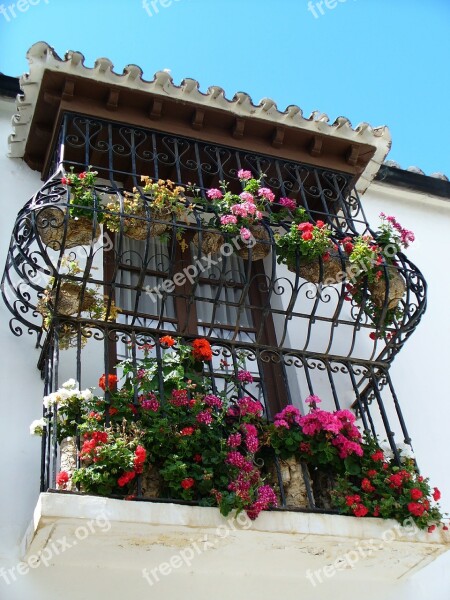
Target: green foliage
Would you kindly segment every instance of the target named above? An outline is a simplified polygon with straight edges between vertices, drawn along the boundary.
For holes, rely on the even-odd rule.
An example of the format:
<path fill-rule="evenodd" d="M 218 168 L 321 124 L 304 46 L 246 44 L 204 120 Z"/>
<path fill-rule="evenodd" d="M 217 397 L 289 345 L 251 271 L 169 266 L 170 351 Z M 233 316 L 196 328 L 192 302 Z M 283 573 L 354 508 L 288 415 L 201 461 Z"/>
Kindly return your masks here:
<path fill-rule="evenodd" d="M 387 457 L 385 452 L 380 448 L 378 440 L 371 435 L 366 433 L 363 445 L 363 456 L 358 463 L 338 478 L 336 488 L 332 494 L 333 504 L 344 514 L 360 516 L 378 516 L 382 518 L 392 518 L 403 524 L 408 521 L 413 522 L 421 530 L 437 524 L 441 521 L 442 517 L 439 506 L 433 502 L 433 496 L 438 500 L 441 494 L 435 487 L 433 494 L 428 480 L 418 473 L 414 459 L 401 455 L 401 466 L 398 465 L 393 457 Z"/>
<path fill-rule="evenodd" d="M 96 205 L 95 185 L 98 171 L 91 171 L 90 165 L 87 171 L 78 174 L 74 173 L 74 168 L 70 166 L 70 172 L 62 180 L 63 184 L 68 186 L 70 191 L 69 208 L 69 213 L 72 218 L 85 217 L 92 220 L 94 208 L 97 208 L 96 216 L 99 223 L 103 221 L 103 213 L 100 209 L 100 205 Z"/>
<path fill-rule="evenodd" d="M 299 213 L 292 223 L 288 232 L 283 235 L 276 237 L 277 257 L 278 264 L 285 264 L 294 268 L 298 261 L 302 264 L 307 263 L 324 256 L 331 249 L 330 230 L 322 221 L 317 221 L 317 225 L 309 224 L 305 210 L 299 209 Z"/>

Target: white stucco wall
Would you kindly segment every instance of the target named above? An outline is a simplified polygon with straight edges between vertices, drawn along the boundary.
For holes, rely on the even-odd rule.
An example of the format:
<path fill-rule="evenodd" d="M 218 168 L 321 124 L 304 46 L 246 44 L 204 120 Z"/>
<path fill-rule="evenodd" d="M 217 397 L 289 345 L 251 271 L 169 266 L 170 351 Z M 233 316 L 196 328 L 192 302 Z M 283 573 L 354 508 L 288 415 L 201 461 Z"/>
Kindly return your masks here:
<path fill-rule="evenodd" d="M 448 233 L 450 222 L 450 203 L 375 183 L 362 200 L 373 225 L 377 222 L 376 215 L 381 211 L 395 214 L 404 225 L 416 232 L 417 240 L 408 254 L 425 274 L 429 284 L 429 309 L 417 331 L 396 359 L 391 373 L 422 469 L 442 491 L 444 508 L 450 511 L 450 481 L 448 477 L 448 427 L 450 412 L 448 399 L 450 352 L 449 338 L 450 328 L 446 309 L 450 292 L 450 283 L 443 268 L 448 249 Z M 362 596 L 367 600 L 422 600 L 426 597 L 435 600 L 447 600 L 450 596 L 450 554 L 444 555 L 411 579 L 392 583 L 355 580 L 338 586 L 332 579 L 314 587 L 307 581 L 301 563 L 291 577 L 278 577 L 276 563 L 271 572 L 259 573 L 257 557 L 269 551 L 264 545 L 254 547 L 254 569 L 250 572 L 224 576 L 223 581 L 194 569 L 185 577 L 170 577 L 152 589 L 133 566 L 132 553 L 125 553 L 120 568 L 98 570 L 94 565 L 75 564 L 58 568 L 40 566 L 8 586 L 0 576 L 0 600 L 55 600 L 62 597 L 71 600 L 96 597 L 118 599 L 131 594 L 135 597 L 150 597 L 164 600 L 177 597 L 229 599 L 233 598 L 262 599 L 278 597 L 288 600 L 303 597 L 313 600 L 343 599 Z M 20 557 L 19 543 L 31 518 L 39 493 L 40 440 L 28 435 L 29 423 L 41 413 L 42 383 L 36 367 L 38 351 L 34 349 L 34 337 L 25 334 L 18 339 L 9 330 L 10 314 L 0 302 L 2 407 L 0 423 L 0 469 L 2 480 L 0 495 L 0 567 L 15 565 Z M 18 210 L 40 185 L 39 175 L 20 161 L 7 158 L 7 139 L 15 103 L 0 101 L 0 185 L 3 208 L 0 224 L 0 265 L 4 264 L 12 227 Z M 111 545 L 118 542 L 111 533 Z"/>
<path fill-rule="evenodd" d="M 433 484 L 439 487 L 443 493 L 442 506 L 450 513 L 450 480 L 447 463 L 449 456 L 447 427 L 450 422 L 449 384 L 450 344 L 450 319 L 448 315 L 448 299 L 450 295 L 450 280 L 445 271 L 446 258 L 449 252 L 450 210 L 450 199 L 441 199 L 375 182 L 362 199 L 367 218 L 374 228 L 379 221 L 378 216 L 381 211 L 395 215 L 402 225 L 415 233 L 416 239 L 407 252 L 408 257 L 424 275 L 428 285 L 428 308 L 419 326 L 395 359 L 390 373 L 397 392 L 421 470 L 431 478 Z"/>
<path fill-rule="evenodd" d="M 0 471 L 3 475 L 0 497 L 0 558 L 14 551 L 38 497 L 40 470 L 40 441 L 27 435 L 30 423 L 36 416 L 36 409 L 42 384 L 36 365 L 38 357 L 38 351 L 34 349 L 35 337 L 25 334 L 20 338 L 13 335 L 9 327 L 10 315 L 2 300 L 0 307 L 1 380 L 2 384 L 1 400 L 2 404 L 2 417 L 0 421 L 0 437 L 2 449 L 0 456 Z M 3 270 L 13 225 L 17 213 L 26 200 L 33 195 L 40 184 L 39 174 L 30 170 L 21 160 L 12 160 L 7 158 L 7 138 L 11 130 L 11 119 L 15 104 L 11 102 L 0 102 L 0 195 L 2 203 L 2 217 L 0 221 L 0 262 Z"/>

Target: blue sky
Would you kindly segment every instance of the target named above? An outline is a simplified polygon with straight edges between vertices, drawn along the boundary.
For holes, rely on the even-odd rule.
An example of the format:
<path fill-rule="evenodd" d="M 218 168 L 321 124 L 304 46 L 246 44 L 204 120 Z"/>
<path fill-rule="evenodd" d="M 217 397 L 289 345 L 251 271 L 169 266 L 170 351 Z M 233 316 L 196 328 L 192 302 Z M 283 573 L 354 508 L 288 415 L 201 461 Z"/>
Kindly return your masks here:
<path fill-rule="evenodd" d="M 35 41 L 45 40 L 62 56 L 69 49 L 82 51 L 91 67 L 97 57 L 110 57 L 119 73 L 129 63 L 141 65 L 146 79 L 151 79 L 155 71 L 169 67 L 177 85 L 185 77 L 197 78 L 204 92 L 211 84 L 223 87 L 230 98 L 238 91 L 247 91 L 256 103 L 265 96 L 274 99 L 281 110 L 291 103 L 299 105 L 307 117 L 315 109 L 328 114 L 332 121 L 343 114 L 355 125 L 364 120 L 375 126 L 387 124 L 392 131 L 393 145 L 389 158 L 398 161 L 404 168 L 416 164 L 428 174 L 439 170 L 450 176 L 450 67 L 450 0 L 312 0 L 289 0 L 152 0 L 147 0 L 147 11 L 142 0 L 9 0 L 0 5 L 0 71 L 11 76 L 27 72 L 26 51 Z"/>

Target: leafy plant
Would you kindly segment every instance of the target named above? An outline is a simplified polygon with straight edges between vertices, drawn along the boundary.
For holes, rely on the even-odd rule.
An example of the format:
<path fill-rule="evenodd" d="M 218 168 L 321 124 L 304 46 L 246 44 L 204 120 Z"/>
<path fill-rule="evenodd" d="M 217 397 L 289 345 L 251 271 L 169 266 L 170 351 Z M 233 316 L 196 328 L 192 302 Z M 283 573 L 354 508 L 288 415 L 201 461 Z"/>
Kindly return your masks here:
<path fill-rule="evenodd" d="M 298 258 L 301 262 L 308 263 L 322 256 L 325 261 L 329 259 L 329 254 L 332 244 L 330 237 L 331 232 L 322 220 L 317 220 L 315 225 L 309 222 L 307 214 L 303 208 L 296 209 L 294 218 L 288 232 L 282 235 L 276 237 L 277 259 L 278 264 L 285 264 L 292 267 L 296 265 Z"/>
<path fill-rule="evenodd" d="M 43 329 L 49 331 L 55 314 L 62 314 L 66 316 L 80 312 L 89 314 L 90 318 L 103 321 L 115 321 L 120 310 L 108 297 L 99 294 L 99 285 L 94 288 L 85 287 L 82 281 L 77 280 L 76 276 L 83 272 L 77 260 L 64 256 L 61 261 L 61 269 L 65 269 L 65 272 L 60 274 L 60 278 L 50 277 L 48 282 L 37 305 L 37 309 L 43 318 Z M 59 347 L 62 351 L 77 343 L 76 334 L 70 324 L 61 324 L 59 330 Z M 87 338 L 82 336 L 81 347 L 86 344 Z M 56 286 L 59 279 L 60 283 L 58 295 Z"/>
<path fill-rule="evenodd" d="M 347 472 L 338 478 L 336 488 L 332 495 L 333 503 L 344 514 L 351 514 L 358 517 L 371 516 L 386 518 L 394 518 L 402 524 L 407 520 L 413 520 L 418 528 L 433 531 L 442 518 L 439 505 L 433 503 L 440 499 L 440 491 L 436 488 L 432 491 L 428 480 L 418 473 L 414 459 L 401 455 L 401 466 L 397 464 L 393 457 L 389 458 L 381 448 L 377 439 L 366 432 L 362 445 L 363 455 L 357 466 L 357 471 Z"/>
<path fill-rule="evenodd" d="M 395 218 L 381 213 L 380 216 L 382 220 L 375 237 L 368 235 L 344 238 L 341 243 L 344 251 L 348 256 L 349 264 L 347 271 L 350 281 L 347 285 L 347 295 L 349 300 L 353 299 L 356 305 L 362 307 L 364 311 L 374 323 L 378 331 L 371 333 L 372 339 L 381 338 L 385 336 L 388 340 L 392 335 L 386 329 L 403 317 L 403 310 L 398 306 L 400 298 L 385 301 L 384 294 L 381 295 L 381 300 L 374 297 L 374 287 L 388 278 L 390 287 L 394 277 L 401 282 L 401 278 L 396 271 L 397 263 L 395 259 L 396 254 L 403 248 L 407 248 L 414 240 L 414 234 L 401 226 Z M 386 285 L 380 289 L 387 293 Z"/>
<path fill-rule="evenodd" d="M 70 173 L 66 174 L 61 180 L 62 184 L 67 186 L 70 190 L 69 211 L 70 216 L 75 218 L 86 217 L 92 220 L 93 216 L 93 211 L 95 207 L 95 193 L 94 188 L 98 171 L 91 171 L 91 166 L 89 166 L 87 171 L 82 172 L 78 174 L 74 173 L 74 167 L 70 167 Z M 103 212 L 97 208 L 96 216 L 99 223 L 103 221 Z"/>
<path fill-rule="evenodd" d="M 304 401 L 311 406 L 308 415 L 301 415 L 300 411 L 294 406 L 288 406 L 275 416 L 274 424 L 270 426 L 270 434 L 269 443 L 274 449 L 277 455 L 284 459 L 295 457 L 309 465 L 324 468 L 335 473 L 343 472 L 347 470 L 351 471 L 362 455 L 361 440 L 361 433 L 354 424 L 355 416 L 349 410 L 341 410 L 330 412 L 319 409 L 317 405 L 322 401 L 316 396 L 310 396 Z"/>
<path fill-rule="evenodd" d="M 133 215 L 139 217 L 146 217 L 146 206 L 151 210 L 156 211 L 161 213 L 174 214 L 179 218 L 189 208 L 186 203 L 185 190 L 183 187 L 175 185 L 171 180 L 162 180 L 154 181 L 147 176 L 142 176 L 141 181 L 144 185 L 141 192 L 138 188 L 134 188 L 132 193 L 128 192 L 124 192 L 121 209 L 121 203 L 119 198 L 115 198 L 110 202 L 106 206 L 108 212 L 104 216 L 105 223 L 110 231 L 119 232 L 121 227 L 122 215 L 125 220 L 125 229 L 130 226 L 129 217 Z"/>
<path fill-rule="evenodd" d="M 237 172 L 243 190 L 239 195 L 231 192 L 226 181 L 220 181 L 220 189 L 212 188 L 207 191 L 208 200 L 206 206 L 213 209 L 216 215 L 208 225 L 214 227 L 225 233 L 233 235 L 239 235 L 244 242 L 248 241 L 252 236 L 250 228 L 262 222 L 264 210 L 275 200 L 275 195 L 270 189 L 262 186 L 262 173 L 258 179 L 253 177 L 250 171 L 242 169 Z M 206 204 L 202 199 L 196 198 L 197 204 Z"/>

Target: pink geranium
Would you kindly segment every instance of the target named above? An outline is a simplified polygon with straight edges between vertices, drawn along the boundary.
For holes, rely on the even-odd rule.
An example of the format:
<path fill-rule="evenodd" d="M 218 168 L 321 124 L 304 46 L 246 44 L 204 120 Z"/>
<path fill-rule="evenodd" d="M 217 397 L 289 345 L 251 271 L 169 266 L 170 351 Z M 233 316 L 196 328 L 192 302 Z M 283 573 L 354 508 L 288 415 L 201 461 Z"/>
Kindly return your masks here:
<path fill-rule="evenodd" d="M 242 180 L 248 180 L 252 178 L 252 174 L 251 171 L 248 170 L 240 169 L 237 174 L 239 179 Z"/>
<path fill-rule="evenodd" d="M 207 191 L 207 195 L 209 199 L 219 199 L 223 198 L 223 194 L 219 189 L 215 188 L 212 188 Z"/>

